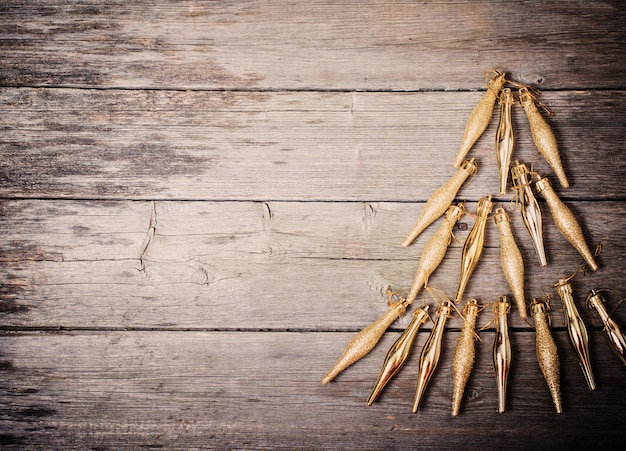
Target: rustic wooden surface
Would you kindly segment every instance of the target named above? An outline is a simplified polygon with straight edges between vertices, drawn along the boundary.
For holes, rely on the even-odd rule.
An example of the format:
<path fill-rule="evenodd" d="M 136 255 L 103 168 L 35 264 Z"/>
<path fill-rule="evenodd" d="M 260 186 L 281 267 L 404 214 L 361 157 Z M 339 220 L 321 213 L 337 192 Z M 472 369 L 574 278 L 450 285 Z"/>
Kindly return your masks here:
<path fill-rule="evenodd" d="M 584 308 L 589 289 L 607 289 L 608 306 L 619 323 L 626 324 L 624 271 L 626 194 L 623 138 L 626 134 L 626 8 L 620 1 L 564 2 L 532 1 L 200 2 L 0 1 L 0 443 L 1 449 L 445 449 L 616 448 L 626 441 L 626 369 L 611 351 L 597 318 Z M 432 192 L 456 172 L 451 166 L 469 113 L 484 91 L 484 70 L 495 67 L 508 71 L 511 78 L 543 89 L 542 100 L 555 114 L 551 122 L 572 187 L 556 191 L 579 218 L 590 245 L 602 244 L 598 272 L 578 275 L 572 282 L 578 306 L 588 326 L 598 390 L 588 391 L 570 344 L 554 282 L 573 273 L 582 260 L 556 229 L 542 200 L 549 267 L 540 268 L 511 194 L 495 199 L 511 211 L 514 234 L 525 258 L 527 297 L 553 296 L 552 326 L 561 359 L 564 414 L 556 415 L 535 358 L 533 328 L 511 311 L 513 358 L 507 412 L 499 415 L 491 357 L 493 326 L 488 308 L 481 312 L 477 361 L 459 417 L 450 417 L 452 351 L 462 321 L 449 319 L 441 361 L 417 414 L 410 414 L 420 351 L 431 325 L 419 333 L 411 360 L 372 407 L 364 405 L 387 350 L 409 321 L 409 314 L 397 321 L 372 353 L 323 387 L 320 381 L 354 334 L 386 310 L 385 288 L 408 290 L 432 225 L 409 249 L 399 246 Z M 466 292 L 486 305 L 509 291 L 500 269 L 498 233 L 490 220 L 484 254 Z M 498 114 L 471 152 L 480 170 L 458 194 L 472 212 L 480 197 L 498 192 L 493 140 Z M 456 287 L 461 248 L 474 219 L 464 217 L 446 258 L 429 283 L 452 296 Z M 534 147 L 522 109 L 515 105 L 516 157 L 545 175 L 551 172 Z M 435 304 L 426 294 L 416 301 Z"/>

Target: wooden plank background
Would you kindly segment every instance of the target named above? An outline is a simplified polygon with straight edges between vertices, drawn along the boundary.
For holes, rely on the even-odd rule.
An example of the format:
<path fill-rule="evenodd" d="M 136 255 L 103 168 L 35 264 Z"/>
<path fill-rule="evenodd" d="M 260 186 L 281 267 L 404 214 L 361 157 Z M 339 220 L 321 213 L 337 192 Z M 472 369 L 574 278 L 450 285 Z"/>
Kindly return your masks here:
<path fill-rule="evenodd" d="M 626 7 L 620 2 L 399 1 L 231 2 L 171 1 L 105 2 L 97 1 L 0 1 L 0 446 L 4 449 L 349 449 L 482 448 L 507 449 L 592 447 L 614 449 L 625 442 L 626 370 L 611 351 L 597 317 L 584 309 L 589 289 L 607 289 L 608 305 L 617 321 L 626 325 L 624 271 L 626 194 L 623 138 L 626 134 Z M 493 330 L 489 308 L 481 313 L 477 361 L 459 417 L 450 417 L 452 351 L 462 321 L 450 318 L 440 365 L 417 415 L 410 414 L 420 350 L 431 327 L 429 322 L 418 336 L 412 359 L 371 408 L 364 405 L 387 349 L 408 323 L 409 314 L 397 321 L 373 352 L 325 387 L 319 382 L 354 334 L 386 310 L 385 289 L 409 290 L 422 248 L 435 229 L 432 225 L 409 249 L 399 246 L 432 192 L 455 173 L 452 163 L 469 113 L 484 92 L 484 69 L 496 67 L 544 91 L 540 99 L 555 113 L 551 122 L 572 187 L 555 189 L 580 220 L 590 245 L 602 244 L 598 272 L 578 275 L 572 282 L 578 306 L 588 326 L 598 390 L 588 391 L 570 344 L 554 282 L 573 273 L 582 260 L 557 231 L 542 200 L 549 267 L 540 268 L 511 193 L 495 198 L 512 215 L 513 231 L 525 258 L 527 298 L 553 296 L 552 326 L 561 359 L 564 414 L 556 415 L 534 355 L 534 330 L 513 311 L 510 318 L 514 356 L 507 411 L 499 415 L 491 357 Z M 490 220 L 485 252 L 466 293 L 486 305 L 509 291 L 500 268 L 498 232 Z M 493 143 L 498 114 L 472 150 L 480 170 L 458 194 L 472 213 L 479 198 L 498 191 Z M 452 296 L 456 287 L 461 246 L 474 221 L 468 215 L 456 229 L 450 251 L 429 283 Z M 515 104 L 516 157 L 543 174 L 552 174 L 534 147 L 522 108 Z"/>

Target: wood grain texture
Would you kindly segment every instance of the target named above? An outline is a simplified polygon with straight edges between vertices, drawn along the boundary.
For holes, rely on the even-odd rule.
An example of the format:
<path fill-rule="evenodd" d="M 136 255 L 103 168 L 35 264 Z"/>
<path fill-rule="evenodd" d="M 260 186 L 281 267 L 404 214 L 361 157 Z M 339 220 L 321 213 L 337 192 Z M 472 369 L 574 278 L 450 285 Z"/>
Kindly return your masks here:
<path fill-rule="evenodd" d="M 143 202 L 15 200 L 2 202 L 3 219 L 0 233 L 3 297 L 0 305 L 7 314 L 1 319 L 1 325 L 32 327 L 79 327 L 252 328 L 324 330 L 361 328 L 381 314 L 386 308 L 385 290 L 390 284 L 393 289 L 409 291 L 423 246 L 437 226 L 433 224 L 408 250 L 400 244 L 422 205 L 409 203 L 245 202 Z M 581 202 L 570 205 L 579 215 L 588 232 L 590 243 L 604 243 L 599 259 L 601 271 L 574 279 L 580 309 L 590 289 L 614 289 L 614 303 L 626 290 L 618 263 L 625 258 L 624 234 L 617 202 Z M 563 326 L 560 303 L 552 285 L 560 278 L 571 275 L 582 260 L 547 217 L 545 223 L 546 247 L 550 265 L 541 269 L 519 214 L 511 214 L 513 230 L 525 258 L 527 301 L 550 294 L 556 298 L 554 325 Z M 502 294 L 511 294 L 501 270 L 498 232 L 494 220 L 488 220 L 485 252 L 465 293 L 489 304 Z M 458 279 L 462 244 L 474 220 L 465 216 L 445 258 L 428 283 L 453 297 Z M 511 323 L 519 327 L 527 326 L 515 314 Z M 417 302 L 432 302 L 430 295 L 423 293 Z M 406 327 L 408 314 L 395 327 Z M 473 202 L 467 209 L 475 211 Z"/>
<path fill-rule="evenodd" d="M 491 359 L 493 331 L 483 331 L 477 347 L 477 361 L 469 382 L 460 416 L 451 418 L 451 356 L 457 332 L 446 332 L 441 361 L 417 415 L 410 414 L 419 354 L 427 335 L 420 332 L 412 357 L 371 408 L 364 405 L 386 351 L 395 337 L 388 335 L 372 354 L 354 365 L 325 387 L 319 381 L 334 358 L 329 352 L 349 339 L 347 333 L 139 332 L 110 332 L 36 333 L 2 334 L 0 403 L 4 416 L 2 439 L 9 450 L 40 446 L 69 449 L 121 449 L 136 443 L 148 448 L 189 449 L 253 448 L 258 449 L 382 449 L 411 447 L 449 449 L 480 443 L 511 449 L 527 449 L 528 445 L 551 449 L 578 446 L 619 446 L 625 436 L 621 426 L 624 415 L 623 365 L 612 354 L 595 354 L 599 389 L 589 392 L 563 331 L 556 334 L 563 370 L 564 413 L 557 416 L 534 355 L 534 333 L 513 333 L 513 359 L 507 413 L 498 415 L 496 390 Z M 613 412 L 601 421 L 585 413 L 590 410 Z M 532 427 L 532 433 L 523 433 L 522 424 Z"/>
<path fill-rule="evenodd" d="M 5 88 L 0 91 L 3 113 L 0 117 L 2 162 L 0 169 L 0 196 L 85 198 L 92 199 L 281 200 L 424 201 L 456 172 L 452 165 L 468 115 L 482 94 L 477 92 L 450 93 L 234 92 L 149 91 Z M 560 143 L 562 158 L 573 187 L 559 194 L 575 199 L 626 199 L 625 184 L 617 182 L 626 171 L 626 164 L 614 145 L 626 134 L 626 93 L 622 91 L 567 91 L 545 93 L 541 98 L 556 114 L 551 122 Z M 470 152 L 478 164 L 478 173 L 458 194 L 473 201 L 486 194 L 499 192 L 494 144 L 498 118 L 495 114 L 487 131 Z M 533 166 L 543 175 L 552 173 L 534 145 L 523 110 L 517 104 L 513 114 L 516 139 L 514 158 Z"/>
<path fill-rule="evenodd" d="M 0 11 L 0 84 L 7 86 L 91 86 L 132 88 L 221 89 L 404 90 L 485 88 L 482 76 L 485 68 L 497 66 L 510 72 L 521 82 L 553 88 L 624 88 L 625 10 L 621 2 L 482 1 L 478 2 L 448 1 L 323 1 L 286 3 L 279 1 L 220 2 L 202 1 L 167 2 L 163 1 L 109 2 L 105 5 L 98 0 L 82 2 L 3 2 Z"/>
<path fill-rule="evenodd" d="M 625 442 L 625 368 L 612 352 L 598 319 L 584 308 L 589 289 L 606 289 L 607 306 L 619 323 L 625 325 L 623 264 L 625 260 L 626 164 L 620 151 L 626 131 L 626 35 L 624 2 L 468 1 L 165 1 L 0 1 L 0 450 L 235 449 L 618 449 Z M 409 249 L 400 246 L 430 195 L 456 172 L 452 166 L 468 116 L 485 89 L 484 72 L 488 67 L 508 71 L 512 79 L 543 89 L 540 99 L 556 114 L 547 120 L 555 133 L 572 189 L 556 191 L 579 219 L 591 247 L 602 242 L 598 272 L 576 276 L 572 282 L 577 305 L 589 329 L 591 354 L 598 390 L 588 391 L 565 329 L 562 306 L 552 284 L 573 273 L 582 260 L 555 227 L 542 199 L 549 266 L 541 269 L 510 192 L 496 200 L 511 212 L 513 232 L 526 262 L 527 298 L 552 294 L 552 326 L 561 359 L 564 413 L 557 416 L 535 357 L 534 330 L 512 310 L 510 317 L 513 357 L 507 413 L 499 415 L 491 355 L 493 325 L 490 307 L 480 312 L 478 354 L 459 417 L 451 418 L 451 359 L 461 322 L 455 315 L 448 321 L 441 362 L 417 414 L 410 414 L 420 353 L 432 323 L 420 332 L 410 361 L 371 408 L 365 404 L 386 352 L 409 321 L 409 314 L 395 322 L 372 352 L 324 387 L 320 381 L 355 333 L 386 311 L 385 288 L 408 291 L 423 247 L 438 224 L 431 225 Z M 472 213 L 479 198 L 499 191 L 494 151 L 497 114 L 469 154 L 478 161 L 478 173 L 458 194 Z M 501 268 L 497 229 L 489 220 L 485 251 L 465 293 L 486 304 L 509 292 Z M 428 282 L 451 296 L 456 288 L 462 244 L 474 221 L 469 215 L 460 222 L 445 260 Z M 524 112 L 514 105 L 515 158 L 550 176 L 551 171 L 535 149 Z"/>

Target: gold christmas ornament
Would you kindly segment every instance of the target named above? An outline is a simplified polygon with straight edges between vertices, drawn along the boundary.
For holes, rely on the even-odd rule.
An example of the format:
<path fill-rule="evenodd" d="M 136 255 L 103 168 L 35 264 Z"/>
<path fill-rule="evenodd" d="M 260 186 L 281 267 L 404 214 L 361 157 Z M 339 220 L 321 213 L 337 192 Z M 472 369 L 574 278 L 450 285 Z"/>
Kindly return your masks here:
<path fill-rule="evenodd" d="M 388 351 L 373 389 L 367 401 L 367 405 L 371 406 L 386 385 L 400 370 L 406 362 L 412 350 L 413 344 L 421 325 L 425 322 L 428 317 L 428 304 L 421 308 L 416 309 L 409 324 L 401 335 Z"/>
<path fill-rule="evenodd" d="M 464 321 L 454 352 L 452 364 L 453 391 L 452 402 L 452 416 L 457 416 L 459 412 L 465 388 L 474 365 L 475 357 L 475 342 L 478 338 L 475 329 L 476 320 L 479 311 L 479 307 L 476 300 L 470 298 L 467 302 L 463 310 L 463 317 Z"/>
<path fill-rule="evenodd" d="M 438 218 L 443 215 L 452 203 L 457 193 L 462 185 L 470 175 L 474 175 L 478 169 L 474 159 L 464 161 L 456 173 L 447 182 L 434 192 L 425 205 L 416 223 L 405 240 L 403 241 L 402 246 L 406 247 L 410 245 L 417 237 L 421 233 Z"/>
<path fill-rule="evenodd" d="M 535 104 L 536 97 L 532 94 L 528 88 L 524 87 L 519 90 L 519 96 L 520 102 L 524 108 L 528 119 L 532 136 L 536 146 L 539 151 L 548 163 L 555 173 L 561 185 L 565 188 L 569 188 L 569 183 L 566 177 L 560 158 L 556 139 L 550 127 L 541 115 Z"/>
<path fill-rule="evenodd" d="M 497 129 L 495 147 L 498 166 L 499 182 L 499 187 L 500 195 L 506 194 L 509 169 L 514 147 L 514 136 L 512 122 L 512 106 L 514 102 L 514 98 L 510 88 L 504 88 L 499 96 L 500 112 L 499 124 Z"/>
<path fill-rule="evenodd" d="M 547 384 L 557 413 L 562 413 L 562 405 L 560 387 L 560 364 L 556 345 L 550 331 L 549 307 L 547 302 L 534 298 L 530 306 L 531 315 L 534 321 L 536 332 L 536 350 L 538 362 Z"/>
<path fill-rule="evenodd" d="M 584 259 L 591 270 L 596 271 L 598 267 L 592 254 L 586 243 L 582 230 L 572 211 L 558 198 L 548 179 L 544 177 L 538 179 L 535 183 L 538 192 L 545 198 L 555 223 L 561 233 L 580 254 Z"/>
<path fill-rule="evenodd" d="M 461 258 L 461 268 L 459 278 L 459 282 L 455 298 L 455 303 L 460 302 L 470 277 L 476 266 L 481 256 L 484 244 L 484 239 L 486 223 L 493 206 L 490 195 L 480 199 L 477 206 L 476 217 L 475 222 L 465 241 Z"/>
<path fill-rule="evenodd" d="M 504 413 L 506 406 L 506 397 L 508 377 L 511 364 L 511 346 L 508 331 L 508 324 L 507 319 L 510 306 L 506 296 L 500 296 L 494 304 L 493 308 L 496 319 L 496 331 L 493 349 L 493 358 L 498 394 L 498 407 L 499 413 Z"/>
<path fill-rule="evenodd" d="M 452 238 L 452 231 L 457 221 L 463 216 L 464 212 L 463 204 L 459 205 L 452 205 L 449 207 L 443 222 L 426 244 L 422 252 L 414 281 L 409 293 L 406 298 L 407 304 L 411 304 L 425 285 L 429 277 L 442 261 Z"/>
<path fill-rule="evenodd" d="M 340 357 L 322 380 L 322 384 L 327 384 L 345 369 L 366 355 L 373 349 L 389 326 L 399 317 L 405 313 L 406 309 L 406 303 L 404 299 L 400 299 L 390 304 L 386 312 L 375 321 L 362 330 L 352 339 Z"/>
<path fill-rule="evenodd" d="M 603 323 L 605 331 L 612 349 L 620 359 L 625 366 L 626 364 L 626 341 L 624 332 L 608 313 L 604 305 L 605 301 L 601 294 L 592 289 L 587 299 L 588 304 L 596 310 Z"/>
<path fill-rule="evenodd" d="M 416 413 L 426 388 L 437 366 L 440 356 L 442 344 L 442 339 L 445 328 L 445 324 L 447 319 L 450 315 L 452 307 L 450 301 L 446 301 L 439 307 L 433 328 L 429 337 L 423 348 L 420 358 L 420 363 L 418 373 L 418 379 L 412 412 Z"/>
<path fill-rule="evenodd" d="M 521 213 L 526 227 L 530 235 L 537 254 L 539 259 L 541 267 L 547 266 L 547 262 L 543 240 L 542 215 L 537 201 L 530 186 L 528 167 L 516 161 L 511 171 L 513 186 L 516 191 L 518 201 L 521 206 Z"/>
<path fill-rule="evenodd" d="M 522 256 L 513 236 L 511 229 L 509 216 L 505 210 L 501 207 L 496 209 L 494 219 L 499 231 L 500 239 L 501 263 L 504 275 L 513 293 L 520 316 L 524 319 L 527 317 L 524 290 L 524 268 Z"/>
<path fill-rule="evenodd" d="M 576 307 L 573 297 L 573 291 L 568 279 L 561 278 L 557 283 L 556 290 L 563 302 L 566 322 L 571 342 L 577 354 L 578 360 L 590 390 L 595 390 L 596 386 L 591 366 L 589 348 L 588 331 Z"/>
<path fill-rule="evenodd" d="M 504 73 L 494 69 L 492 78 L 487 81 L 487 90 L 483 95 L 478 103 L 470 114 L 466 124 L 463 138 L 454 163 L 454 167 L 459 167 L 471 148 L 487 128 L 491 119 L 495 103 L 499 93 L 503 87 L 506 81 Z"/>

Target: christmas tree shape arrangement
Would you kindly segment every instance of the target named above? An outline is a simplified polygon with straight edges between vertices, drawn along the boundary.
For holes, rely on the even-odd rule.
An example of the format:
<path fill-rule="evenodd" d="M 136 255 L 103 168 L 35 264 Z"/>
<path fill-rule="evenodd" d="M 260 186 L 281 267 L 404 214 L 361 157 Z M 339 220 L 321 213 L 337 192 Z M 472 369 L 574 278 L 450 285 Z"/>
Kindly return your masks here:
<path fill-rule="evenodd" d="M 450 179 L 434 192 L 424 206 L 416 223 L 402 243 L 404 247 L 410 246 L 423 231 L 444 215 L 442 223 L 423 248 L 414 281 L 406 298 L 388 290 L 388 311 L 355 336 L 322 382 L 327 384 L 349 366 L 365 356 L 374 348 L 389 326 L 406 312 L 422 289 L 427 288 L 428 279 L 442 261 L 452 239 L 454 226 L 467 212 L 463 203 L 455 202 L 456 195 L 469 178 L 477 172 L 478 166 L 474 158 L 466 158 L 491 121 L 495 104 L 499 103 L 500 116 L 495 139 L 495 145 L 500 196 L 506 194 L 510 179 L 522 217 L 538 257 L 540 268 L 548 265 L 543 240 L 542 212 L 533 191 L 544 198 L 559 231 L 584 259 L 586 268 L 596 272 L 598 266 L 575 215 L 560 199 L 548 179 L 530 171 L 525 164 L 513 159 L 515 142 L 512 121 L 512 107 L 517 103 L 523 106 L 535 146 L 553 171 L 564 189 L 570 186 L 561 161 L 555 135 L 537 107 L 538 104 L 551 113 L 538 99 L 540 92 L 536 89 L 508 79 L 503 71 L 493 70 L 490 76 L 487 71 L 487 89 L 469 116 L 453 166 L 458 170 Z M 509 214 L 499 205 L 492 216 L 499 232 L 502 270 L 512 292 L 515 305 L 521 318 L 528 322 L 528 308 L 536 328 L 536 350 L 538 363 L 545 378 L 557 413 L 562 413 L 559 358 L 549 327 L 549 300 L 534 298 L 531 304 L 526 303 L 524 289 L 524 261 L 511 231 Z M 495 204 L 489 194 L 481 198 L 478 204 L 474 224 L 463 245 L 457 292 L 452 300 L 441 294 L 433 328 L 421 352 L 413 411 L 417 411 L 429 381 L 435 371 L 439 360 L 446 320 L 458 309 L 468 282 L 482 254 L 485 231 Z M 473 368 L 477 335 L 475 329 L 477 317 L 482 308 L 475 299 L 470 298 L 460 314 L 463 324 L 454 353 L 452 365 L 453 392 L 452 415 L 458 416 L 465 386 Z M 511 305 L 506 295 L 501 295 L 493 304 L 495 331 L 493 355 L 498 393 L 498 412 L 505 412 L 507 380 L 512 360 L 507 320 Z M 387 384 L 401 369 L 408 358 L 420 326 L 427 320 L 429 305 L 424 305 L 414 311 L 412 320 L 388 352 L 367 403 L 371 406 Z M 596 389 L 589 357 L 589 347 L 586 327 L 577 311 L 569 282 L 572 277 L 559 279 L 555 287 L 563 302 L 568 331 L 589 388 Z M 604 299 L 593 289 L 586 301 L 601 319 L 613 350 L 626 366 L 626 342 L 623 331 L 604 308 Z M 518 89 L 517 97 L 510 86 Z"/>

